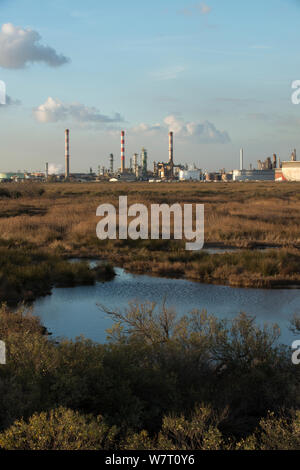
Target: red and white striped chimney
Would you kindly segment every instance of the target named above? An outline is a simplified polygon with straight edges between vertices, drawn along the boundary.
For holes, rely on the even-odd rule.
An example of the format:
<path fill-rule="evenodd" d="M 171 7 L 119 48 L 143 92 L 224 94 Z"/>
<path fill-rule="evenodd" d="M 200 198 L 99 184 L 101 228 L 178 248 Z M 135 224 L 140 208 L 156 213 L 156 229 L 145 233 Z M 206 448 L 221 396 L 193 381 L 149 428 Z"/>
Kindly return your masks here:
<path fill-rule="evenodd" d="M 169 163 L 173 163 L 173 132 L 170 132 L 169 135 Z"/>
<path fill-rule="evenodd" d="M 122 131 L 121 134 L 121 173 L 124 173 L 125 169 L 125 131 Z"/>

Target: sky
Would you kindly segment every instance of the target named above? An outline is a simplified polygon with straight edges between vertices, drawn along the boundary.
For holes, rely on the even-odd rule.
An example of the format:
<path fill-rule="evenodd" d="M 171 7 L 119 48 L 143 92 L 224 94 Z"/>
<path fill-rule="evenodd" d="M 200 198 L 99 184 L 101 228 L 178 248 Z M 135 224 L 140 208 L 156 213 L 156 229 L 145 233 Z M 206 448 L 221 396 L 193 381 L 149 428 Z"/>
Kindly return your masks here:
<path fill-rule="evenodd" d="M 174 163 L 191 164 L 206 170 L 231 169 L 239 167 L 239 149 L 243 147 L 247 167 L 275 153 L 283 160 L 288 159 L 292 150 L 300 146 L 300 106 L 292 103 L 292 82 L 300 79 L 299 23 L 300 17 L 300 0 L 208 0 L 201 2 L 178 0 L 126 1 L 70 0 L 0 0 L 0 80 L 6 83 L 7 105 L 0 105 L 1 147 L 0 171 L 44 170 L 45 162 L 63 170 L 64 158 L 64 130 L 69 127 L 71 139 L 71 172 L 96 170 L 99 165 L 109 167 L 109 154 L 114 153 L 118 166 L 120 155 L 120 130 L 126 130 L 126 157 L 128 162 L 133 153 L 140 153 L 143 146 L 147 149 L 150 162 L 168 160 L 168 131 L 174 131 Z"/>

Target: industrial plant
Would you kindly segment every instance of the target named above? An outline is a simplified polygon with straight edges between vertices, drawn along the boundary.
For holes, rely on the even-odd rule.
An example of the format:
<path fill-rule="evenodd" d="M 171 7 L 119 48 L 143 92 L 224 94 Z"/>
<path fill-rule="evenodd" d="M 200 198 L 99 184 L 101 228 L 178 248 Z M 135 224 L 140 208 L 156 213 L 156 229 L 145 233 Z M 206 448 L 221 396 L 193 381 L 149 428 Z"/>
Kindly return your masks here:
<path fill-rule="evenodd" d="M 96 173 L 91 167 L 87 173 L 75 173 L 71 171 L 70 140 L 70 129 L 65 129 L 65 157 L 64 172 L 49 172 L 49 163 L 45 162 L 45 172 L 32 172 L 0 173 L 0 182 L 20 182 L 28 180 L 32 181 L 51 182 L 55 181 L 64 182 L 95 182 L 99 181 L 120 182 L 131 182 L 138 181 L 161 182 L 165 181 L 170 182 L 190 181 L 207 182 L 236 182 L 259 181 L 300 181 L 300 163 L 297 159 L 296 149 L 291 153 L 290 161 L 281 161 L 274 152 L 272 159 L 268 157 L 264 160 L 257 160 L 257 168 L 253 168 L 252 163 L 247 170 L 244 165 L 244 149 L 240 149 L 240 168 L 227 171 L 223 169 L 213 172 L 200 169 L 195 164 L 191 165 L 175 163 L 174 154 L 174 133 L 169 131 L 169 159 L 165 162 L 153 162 L 153 169 L 149 170 L 147 149 L 142 148 L 140 153 L 134 153 L 129 160 L 129 166 L 126 165 L 126 135 L 123 129 L 121 133 L 120 168 L 117 164 L 113 153 L 108 156 L 108 167 L 99 165 Z"/>

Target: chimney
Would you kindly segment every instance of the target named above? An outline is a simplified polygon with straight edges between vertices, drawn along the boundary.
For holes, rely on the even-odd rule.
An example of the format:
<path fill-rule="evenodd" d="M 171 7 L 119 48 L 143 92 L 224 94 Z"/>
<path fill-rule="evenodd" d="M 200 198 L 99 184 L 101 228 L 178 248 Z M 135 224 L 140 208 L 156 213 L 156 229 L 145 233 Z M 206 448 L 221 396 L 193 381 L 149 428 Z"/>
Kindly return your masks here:
<path fill-rule="evenodd" d="M 125 169 L 125 131 L 122 131 L 121 134 L 121 173 L 124 173 Z"/>
<path fill-rule="evenodd" d="M 114 170 L 114 155 L 112 154 L 110 154 L 110 173 L 113 174 Z"/>
<path fill-rule="evenodd" d="M 68 179 L 70 175 L 70 162 L 69 143 L 69 129 L 66 129 L 65 132 L 65 178 Z"/>
<path fill-rule="evenodd" d="M 243 148 L 241 148 L 240 151 L 240 170 L 242 171 L 244 168 L 244 159 Z"/>
<path fill-rule="evenodd" d="M 48 163 L 46 163 L 45 174 L 46 179 L 48 179 L 49 174 L 48 167 Z"/>
<path fill-rule="evenodd" d="M 173 165 L 174 160 L 173 147 L 173 132 L 170 132 L 169 135 L 169 163 Z"/>

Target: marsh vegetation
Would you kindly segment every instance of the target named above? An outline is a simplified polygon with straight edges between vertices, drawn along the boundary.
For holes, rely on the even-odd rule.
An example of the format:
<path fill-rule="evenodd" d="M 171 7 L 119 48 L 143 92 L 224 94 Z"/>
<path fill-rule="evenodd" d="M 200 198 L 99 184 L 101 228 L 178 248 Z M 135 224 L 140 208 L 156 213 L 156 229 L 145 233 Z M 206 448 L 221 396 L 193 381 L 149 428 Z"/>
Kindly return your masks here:
<path fill-rule="evenodd" d="M 114 185 L 110 183 L 69 184 L 16 184 L 0 185 L 0 237 L 1 257 L 4 261 L 0 267 L 0 299 L 9 300 L 11 296 L 2 294 L 7 288 L 5 282 L 16 284 L 20 299 L 49 290 L 49 266 L 51 266 L 51 282 L 61 284 L 65 273 L 65 283 L 92 282 L 93 274 L 83 267 L 68 267 L 62 260 L 71 257 L 90 257 L 103 259 L 112 265 L 120 266 L 137 273 L 147 272 L 158 276 L 179 277 L 209 283 L 220 283 L 234 286 L 259 287 L 297 286 L 300 282 L 299 254 L 300 242 L 299 228 L 300 212 L 299 184 L 252 183 L 238 184 L 211 184 L 189 183 L 176 184 L 122 183 Z M 115 240 L 99 241 L 96 236 L 97 217 L 96 210 L 99 204 L 112 203 L 117 207 L 119 195 L 128 195 L 128 204 L 140 202 L 148 206 L 153 203 L 205 203 L 205 239 L 207 246 L 229 246 L 244 249 L 236 253 L 221 254 L 191 253 L 184 250 L 184 242 L 172 240 Z M 259 247 L 274 247 L 273 251 L 255 251 Z M 37 279 L 36 289 L 31 288 L 30 277 Z M 18 272 L 14 260 L 17 256 Z M 41 256 L 41 262 L 35 261 Z"/>
<path fill-rule="evenodd" d="M 51 339 L 38 319 L 21 307 L 13 312 L 6 304 L 0 309 L 0 339 L 6 342 L 8 363 L 0 368 L 0 447 L 4 449 L 156 449 L 165 450 L 210 449 L 300 449 L 299 391 L 300 369 L 291 363 L 291 349 L 280 344 L 280 332 L 277 326 L 258 327 L 254 318 L 241 314 L 231 321 L 220 320 L 204 311 L 188 311 L 179 318 L 164 305 L 131 303 L 126 310 L 108 312 L 115 321 L 106 344 L 95 343 L 82 337 L 75 341 Z M 201 282 L 256 287 L 298 286 L 300 282 L 299 184 L 160 184 L 137 183 L 128 185 L 94 184 L 0 185 L 0 300 L 15 304 L 50 292 L 53 286 L 73 286 L 111 279 L 114 275 L 112 265 L 124 267 L 133 272 L 192 279 Z M 205 203 L 205 241 L 212 246 L 232 246 L 243 251 L 222 254 L 188 253 L 180 241 L 99 241 L 96 236 L 96 208 L 103 203 L 118 204 L 118 196 L 128 194 L 129 203 Z M 107 262 L 92 269 L 87 262 L 69 263 L 68 258 L 101 258 Z M 299 335 L 299 318 L 295 318 L 292 325 L 294 333 Z M 271 250 L 257 251 L 258 247 L 274 246 Z"/>
<path fill-rule="evenodd" d="M 108 333 L 109 342 L 104 345 L 80 338 L 75 341 L 56 342 L 47 336 L 38 319 L 21 310 L 12 314 L 4 305 L 0 312 L 0 338 L 6 342 L 9 362 L 0 368 L 0 447 L 4 449 L 52 450 L 57 449 L 105 449 L 109 450 L 126 449 L 192 450 L 231 449 L 300 449 L 299 393 L 300 369 L 292 364 L 290 349 L 280 345 L 278 327 L 274 326 L 257 327 L 254 319 L 243 314 L 231 321 L 219 320 L 203 311 L 192 311 L 179 318 L 164 305 L 146 304 L 130 304 L 125 311 L 110 312 L 116 323 Z M 292 326 L 298 333 L 299 319 L 295 319 Z"/>

